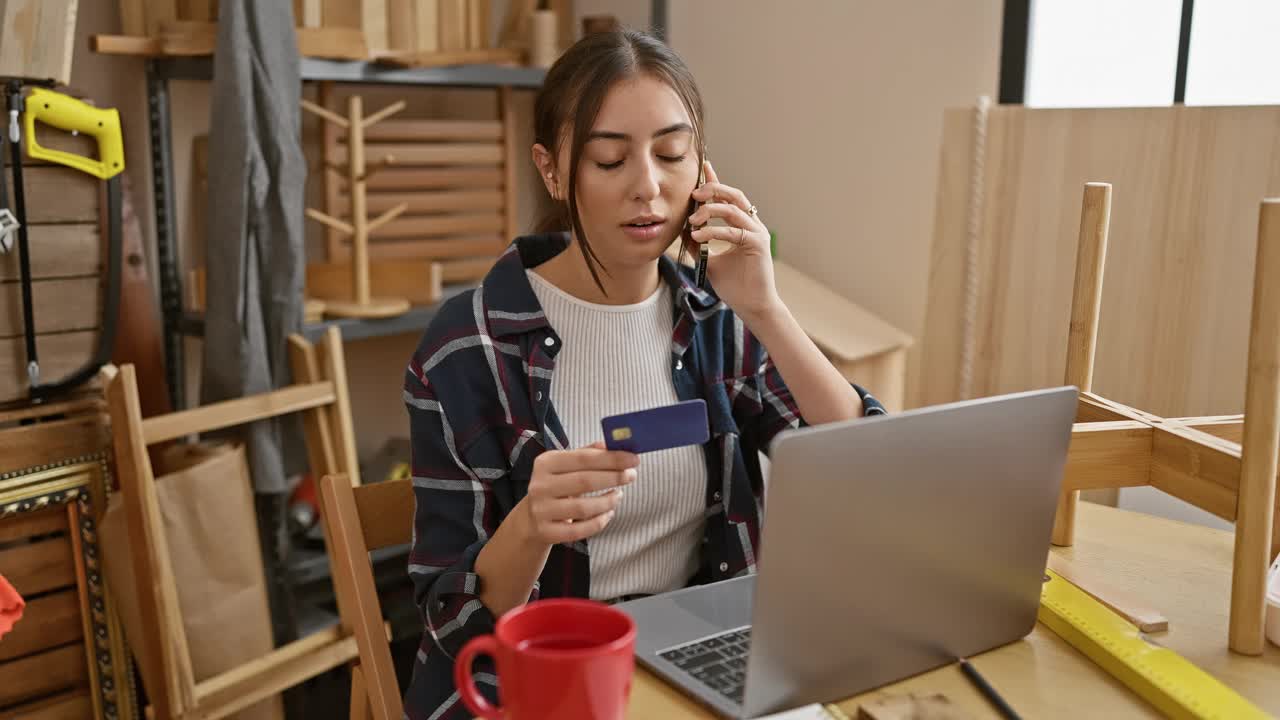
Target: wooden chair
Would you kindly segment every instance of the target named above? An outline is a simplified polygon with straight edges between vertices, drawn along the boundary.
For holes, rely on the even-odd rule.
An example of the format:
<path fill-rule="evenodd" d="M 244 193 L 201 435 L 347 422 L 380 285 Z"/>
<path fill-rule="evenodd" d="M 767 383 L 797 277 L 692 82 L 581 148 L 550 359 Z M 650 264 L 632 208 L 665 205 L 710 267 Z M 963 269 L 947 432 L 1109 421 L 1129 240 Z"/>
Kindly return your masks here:
<path fill-rule="evenodd" d="M 1151 486 L 1236 524 L 1228 647 L 1241 654 L 1257 655 L 1263 652 L 1264 588 L 1267 567 L 1280 550 L 1280 524 L 1275 524 L 1277 455 L 1280 437 L 1280 199 L 1266 199 L 1261 204 L 1248 360 L 1245 414 L 1233 416 L 1167 419 L 1111 401 L 1091 391 L 1111 200 L 1111 185 L 1089 182 L 1084 190 L 1064 382 L 1078 386 L 1082 394 L 1053 534 L 1054 545 L 1071 545 L 1074 538 L 1075 513 L 1079 490 L 1143 486 Z"/>
<path fill-rule="evenodd" d="M 303 412 L 313 468 L 348 472 L 349 481 L 359 481 L 341 340 L 338 329 L 330 329 L 319 351 L 300 337 L 291 338 L 291 350 L 300 383 L 283 389 L 150 418 L 142 419 L 135 367 L 124 364 L 106 388 L 113 432 L 115 455 L 135 576 L 135 590 L 144 617 L 154 618 L 155 631 L 141 638 L 163 672 L 163 684 L 147 688 L 152 704 L 151 710 L 157 720 L 186 719 L 216 720 L 254 704 L 356 657 L 357 642 L 344 626 L 333 627 L 288 644 L 250 662 L 200 682 L 195 681 L 162 522 L 148 446 L 291 413 Z"/>
<path fill-rule="evenodd" d="M 333 475 L 321 478 L 320 489 L 323 519 L 330 544 L 332 573 L 340 614 L 355 636 L 359 655 L 358 663 L 352 666 L 350 719 L 362 720 L 371 716 L 376 720 L 401 720 L 403 712 L 402 700 L 385 630 L 369 553 L 382 548 L 411 542 L 415 504 L 411 480 L 391 480 L 354 487 L 344 475 Z"/>

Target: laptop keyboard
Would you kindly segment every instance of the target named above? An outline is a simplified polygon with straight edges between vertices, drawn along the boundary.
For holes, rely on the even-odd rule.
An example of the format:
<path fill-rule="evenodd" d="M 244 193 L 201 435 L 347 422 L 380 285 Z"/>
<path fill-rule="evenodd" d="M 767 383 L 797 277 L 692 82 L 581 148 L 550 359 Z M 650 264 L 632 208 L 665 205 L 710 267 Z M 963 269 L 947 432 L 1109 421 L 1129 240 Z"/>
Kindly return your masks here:
<path fill-rule="evenodd" d="M 750 644 L 750 627 L 722 633 L 693 643 L 676 647 L 659 653 L 660 657 L 674 664 L 703 684 L 737 703 L 742 704 L 748 652 Z"/>

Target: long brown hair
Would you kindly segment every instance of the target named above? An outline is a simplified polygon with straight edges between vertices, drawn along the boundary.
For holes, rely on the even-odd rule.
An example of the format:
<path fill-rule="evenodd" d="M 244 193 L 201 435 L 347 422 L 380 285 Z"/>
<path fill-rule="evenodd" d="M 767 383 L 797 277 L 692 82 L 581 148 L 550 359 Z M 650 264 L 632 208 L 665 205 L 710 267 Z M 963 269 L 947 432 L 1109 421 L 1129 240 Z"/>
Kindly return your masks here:
<path fill-rule="evenodd" d="M 677 93 L 691 118 L 699 168 L 704 160 L 703 123 L 703 103 L 692 74 L 681 58 L 662 41 L 647 33 L 632 30 L 587 34 L 571 47 L 552 65 L 536 98 L 534 113 L 534 140 L 548 150 L 554 162 L 562 141 L 570 141 L 568 186 L 565 201 L 555 201 L 555 208 L 537 224 L 537 232 L 572 229 L 596 286 L 605 292 L 597 270 L 601 264 L 586 236 L 580 217 L 576 196 L 577 172 L 587 137 L 609 91 L 617 82 L 646 74 L 666 83 Z"/>

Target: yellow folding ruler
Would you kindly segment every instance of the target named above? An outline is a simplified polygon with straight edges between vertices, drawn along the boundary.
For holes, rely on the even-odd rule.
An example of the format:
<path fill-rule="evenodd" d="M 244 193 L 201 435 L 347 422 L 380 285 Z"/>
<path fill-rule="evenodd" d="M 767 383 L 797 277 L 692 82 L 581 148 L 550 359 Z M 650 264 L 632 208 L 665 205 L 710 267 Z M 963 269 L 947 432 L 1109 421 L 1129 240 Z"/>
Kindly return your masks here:
<path fill-rule="evenodd" d="M 1051 571 L 1046 571 L 1050 578 L 1043 587 L 1037 619 L 1108 672 L 1171 718 L 1239 720 L 1266 719 L 1272 717 L 1215 678 L 1173 651 L 1150 644 L 1141 637 L 1138 629 L 1080 589 Z"/>

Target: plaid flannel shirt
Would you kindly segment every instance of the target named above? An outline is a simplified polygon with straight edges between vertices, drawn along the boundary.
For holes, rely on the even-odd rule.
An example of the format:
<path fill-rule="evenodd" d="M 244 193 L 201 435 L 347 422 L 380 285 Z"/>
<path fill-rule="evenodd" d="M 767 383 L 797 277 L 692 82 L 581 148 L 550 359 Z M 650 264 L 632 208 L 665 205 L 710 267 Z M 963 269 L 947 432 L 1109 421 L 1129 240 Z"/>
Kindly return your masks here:
<path fill-rule="evenodd" d="M 550 402 L 551 381 L 561 343 L 529 285 L 525 270 L 548 260 L 567 247 L 566 233 L 519 237 L 500 258 L 477 289 L 447 301 L 425 333 L 405 375 L 404 399 L 409 413 L 416 515 L 409 570 L 425 629 L 404 707 L 410 720 L 468 717 L 452 682 L 453 658 L 470 638 L 493 631 L 495 618 L 479 599 L 480 579 L 473 570 L 478 553 L 512 508 L 526 494 L 535 456 L 546 450 L 567 448 L 566 434 Z M 792 397 L 764 349 L 734 313 L 710 293 L 695 287 L 689 270 L 664 257 L 659 260 L 662 279 L 674 289 L 674 326 L 669 357 L 672 381 L 680 400 L 706 400 L 712 439 L 704 446 L 708 475 L 704 533 L 695 585 L 754 573 L 764 491 L 759 455 L 781 430 L 803 425 Z M 531 597 L 587 597 L 590 585 L 588 541 L 554 546 Z M 475 675 L 479 688 L 493 699 L 496 686 L 491 669 L 478 662 Z M 883 414 L 884 408 L 857 385 L 867 415 Z"/>

